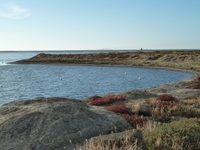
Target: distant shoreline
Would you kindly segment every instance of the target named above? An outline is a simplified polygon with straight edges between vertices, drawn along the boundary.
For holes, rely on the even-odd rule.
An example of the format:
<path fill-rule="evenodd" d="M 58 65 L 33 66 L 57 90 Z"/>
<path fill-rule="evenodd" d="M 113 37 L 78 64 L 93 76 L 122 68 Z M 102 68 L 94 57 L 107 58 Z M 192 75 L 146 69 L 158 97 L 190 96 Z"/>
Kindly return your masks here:
<path fill-rule="evenodd" d="M 0 50 L 0 52 L 42 52 L 40 53 L 49 52 L 138 52 L 136 51 L 141 52 L 141 49 L 104 49 L 106 50 L 102 49 L 96 49 L 92 50 Z M 200 51 L 200 49 L 143 49 L 142 51 L 146 52 L 153 51 Z"/>
<path fill-rule="evenodd" d="M 118 66 L 141 67 L 156 68 L 163 69 L 167 69 L 195 73 L 195 74 L 199 74 L 200 70 L 200 51 L 196 50 L 190 51 L 186 50 L 168 51 L 170 50 L 164 51 L 145 51 L 141 50 L 136 52 L 123 52 L 118 51 L 116 52 L 102 52 L 98 53 L 78 54 L 46 54 L 46 52 L 41 53 L 29 59 L 21 60 L 13 62 L 9 62 L 12 64 L 58 64 L 79 65 L 97 65 Z"/>

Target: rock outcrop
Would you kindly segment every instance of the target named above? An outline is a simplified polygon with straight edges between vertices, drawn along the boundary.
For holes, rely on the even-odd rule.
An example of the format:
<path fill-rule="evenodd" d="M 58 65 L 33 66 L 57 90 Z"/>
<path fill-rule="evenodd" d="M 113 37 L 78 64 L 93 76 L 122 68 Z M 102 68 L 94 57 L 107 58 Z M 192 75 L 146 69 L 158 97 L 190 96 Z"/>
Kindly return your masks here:
<path fill-rule="evenodd" d="M 87 139 L 102 134 L 108 134 L 112 132 L 120 132 L 131 128 L 129 124 L 125 120 L 118 116 L 113 113 L 106 110 L 102 107 L 89 106 L 82 102 L 81 101 L 63 98 L 38 98 L 31 100 L 15 101 L 8 104 L 4 105 L 0 108 L 0 149 L 3 150 L 43 150 L 55 150 L 66 149 L 68 150 L 73 149 L 75 145 L 83 143 Z"/>

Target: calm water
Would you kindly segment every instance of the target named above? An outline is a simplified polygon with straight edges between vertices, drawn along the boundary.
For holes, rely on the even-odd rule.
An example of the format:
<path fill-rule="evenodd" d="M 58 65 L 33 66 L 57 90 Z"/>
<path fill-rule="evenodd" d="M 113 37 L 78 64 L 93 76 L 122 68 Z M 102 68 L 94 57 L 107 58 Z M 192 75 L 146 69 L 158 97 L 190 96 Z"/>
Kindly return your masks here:
<path fill-rule="evenodd" d="M 8 65 L 5 63 L 12 61 L 29 58 L 39 53 L 37 52 L 0 52 L 0 105 L 7 103 L 13 100 L 31 99 L 37 97 L 67 97 L 79 99 L 85 98 L 92 95 L 102 95 L 113 92 L 118 92 L 136 89 L 146 88 L 160 85 L 173 82 L 192 77 L 194 76 L 193 74 L 173 71 L 166 70 L 138 68 L 120 67 L 91 66 L 67 65 L 37 65 L 33 64 L 27 65 Z M 58 52 L 61 53 L 69 53 L 67 52 Z"/>

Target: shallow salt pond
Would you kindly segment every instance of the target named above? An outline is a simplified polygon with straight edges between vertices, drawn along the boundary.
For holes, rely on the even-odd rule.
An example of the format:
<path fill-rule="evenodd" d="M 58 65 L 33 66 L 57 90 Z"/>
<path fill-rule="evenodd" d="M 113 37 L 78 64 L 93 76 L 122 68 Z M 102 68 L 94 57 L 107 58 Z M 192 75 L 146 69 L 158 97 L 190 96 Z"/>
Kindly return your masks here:
<path fill-rule="evenodd" d="M 114 92 L 119 92 L 131 90 L 136 89 L 140 89 L 147 88 L 170 83 L 193 77 L 195 74 L 174 71 L 157 69 L 138 68 L 124 67 L 117 67 L 95 66 L 62 65 L 39 65 L 32 64 L 28 65 L 0 65 L 0 105 L 7 103 L 13 100 L 29 99 L 37 97 L 66 97 L 80 99 L 85 98 L 89 96 L 96 95 L 103 95 Z"/>

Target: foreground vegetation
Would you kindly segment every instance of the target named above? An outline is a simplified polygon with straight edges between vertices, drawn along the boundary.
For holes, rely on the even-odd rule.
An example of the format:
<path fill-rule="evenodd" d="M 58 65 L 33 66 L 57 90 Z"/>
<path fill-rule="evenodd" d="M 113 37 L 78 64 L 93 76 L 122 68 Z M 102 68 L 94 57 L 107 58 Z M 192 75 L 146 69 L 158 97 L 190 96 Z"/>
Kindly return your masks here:
<path fill-rule="evenodd" d="M 82 146 L 77 147 L 77 150 L 164 150 L 199 150 L 200 148 L 200 96 L 197 95 L 186 97 L 182 99 L 177 98 L 172 95 L 164 93 L 157 96 L 158 97 L 136 100 L 137 101 L 126 100 L 126 98 L 122 96 L 109 96 L 105 97 L 95 96 L 88 98 L 90 99 L 88 103 L 89 105 L 102 106 L 108 110 L 114 112 L 125 119 L 133 128 L 132 130 L 139 129 L 142 133 L 142 141 L 139 139 L 131 140 L 129 136 L 122 138 L 119 145 L 119 141 L 112 142 L 113 140 L 108 141 L 100 140 L 96 142 L 92 140 L 87 140 L 85 144 Z M 186 83 L 189 85 L 185 85 L 181 88 L 196 90 L 200 90 L 198 86 L 192 86 L 200 83 L 200 76 L 198 76 Z"/>
<path fill-rule="evenodd" d="M 147 122 L 143 128 L 139 128 L 143 131 L 144 139 L 143 145 L 141 145 L 136 139 L 133 143 L 128 137 L 124 140 L 123 140 L 120 146 L 116 143 L 112 143 L 112 142 L 109 143 L 101 141 L 95 143 L 91 141 L 90 140 L 86 141 L 85 145 L 81 147 L 77 147 L 77 150 L 199 150 L 200 146 L 200 120 L 195 118 L 189 119 L 184 118 L 178 121 L 174 121 L 170 123 L 162 125 L 155 126 L 153 122 Z"/>
<path fill-rule="evenodd" d="M 113 139 L 107 140 L 100 140 L 94 141 L 93 138 L 87 140 L 84 145 L 77 146 L 77 150 L 164 150 L 200 150 L 200 101 L 200 76 L 199 76 L 191 80 L 173 85 L 165 85 L 159 89 L 154 89 L 153 93 L 147 91 L 127 92 L 127 95 L 110 95 L 102 97 L 98 96 L 92 96 L 87 100 L 88 105 L 99 107 L 104 107 L 108 110 L 117 114 L 128 122 L 132 126 L 132 130 L 137 129 L 142 132 L 142 140 L 138 138 L 132 139 L 128 136 L 122 138 L 117 140 Z M 154 51 L 146 52 L 140 51 L 142 52 L 127 52 L 111 53 L 89 54 L 76 54 L 62 55 L 40 54 L 30 59 L 18 61 L 13 63 L 20 63 L 24 64 L 35 63 L 39 64 L 42 63 L 54 63 L 77 64 L 97 64 L 134 66 L 168 68 L 177 70 L 179 69 L 199 74 L 200 68 L 200 51 Z"/>

